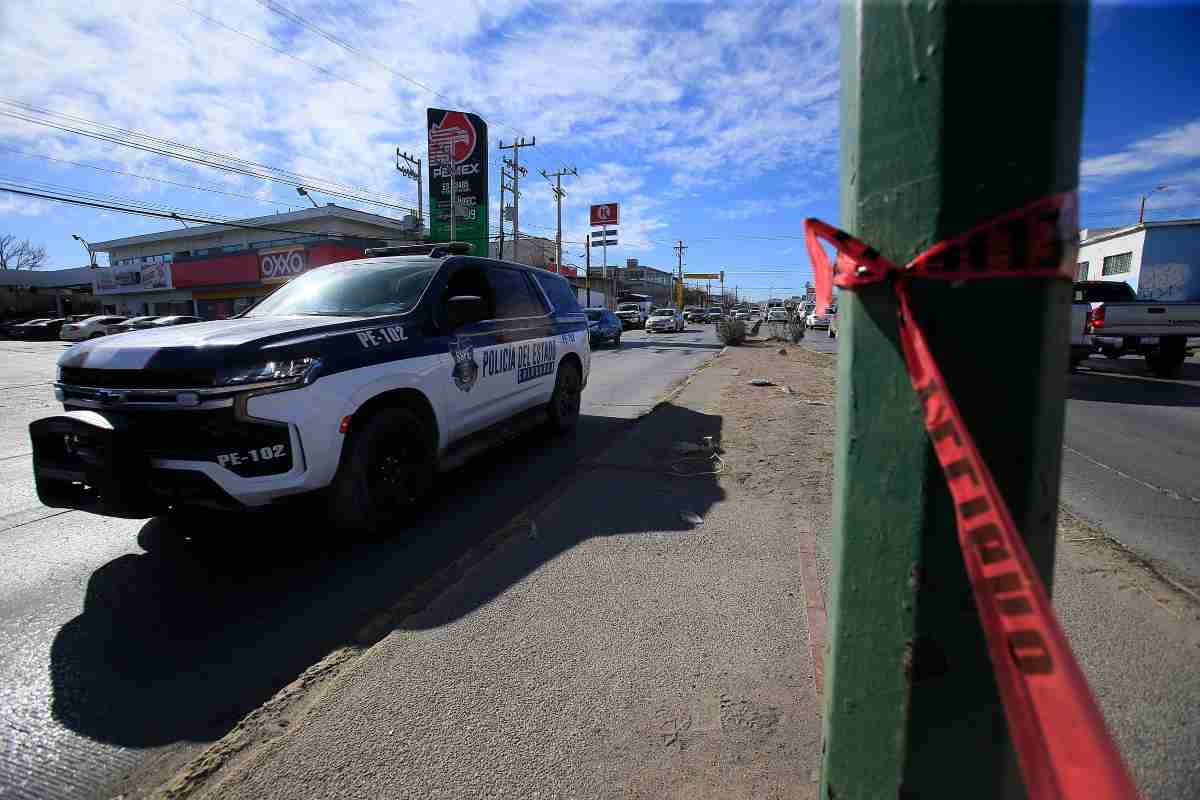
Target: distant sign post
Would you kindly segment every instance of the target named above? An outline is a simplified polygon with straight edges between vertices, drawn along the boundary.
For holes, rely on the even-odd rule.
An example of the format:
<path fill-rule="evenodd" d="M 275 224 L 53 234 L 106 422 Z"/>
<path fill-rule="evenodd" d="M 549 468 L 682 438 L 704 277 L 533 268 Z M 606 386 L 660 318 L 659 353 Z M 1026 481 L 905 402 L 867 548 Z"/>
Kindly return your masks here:
<path fill-rule="evenodd" d="M 591 233 L 591 246 L 601 246 L 603 253 L 603 262 L 604 274 L 607 278 L 607 246 L 616 246 L 616 226 L 619 222 L 619 203 L 605 203 L 603 204 L 595 204 L 590 207 L 590 220 L 592 227 L 600 227 L 602 231 Z"/>

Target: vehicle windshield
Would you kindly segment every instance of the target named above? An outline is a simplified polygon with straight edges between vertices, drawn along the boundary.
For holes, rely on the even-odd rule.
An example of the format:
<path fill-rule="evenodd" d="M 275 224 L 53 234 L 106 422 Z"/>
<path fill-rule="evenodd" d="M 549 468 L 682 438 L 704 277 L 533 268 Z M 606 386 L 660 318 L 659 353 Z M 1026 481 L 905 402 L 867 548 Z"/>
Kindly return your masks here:
<path fill-rule="evenodd" d="M 1135 300 L 1136 296 L 1127 282 L 1113 282 L 1078 284 L 1074 291 L 1074 302 L 1125 302 Z"/>
<path fill-rule="evenodd" d="M 623 303 L 618 306 L 618 310 L 623 311 L 634 311 L 638 310 L 637 304 L 629 303 Z"/>
<path fill-rule="evenodd" d="M 247 312 L 245 317 L 258 317 L 302 315 L 362 317 L 408 312 L 418 302 L 440 262 L 431 258 L 347 262 L 310 271 L 291 281 Z"/>
<path fill-rule="evenodd" d="M 598 321 L 602 319 L 603 315 L 603 311 L 594 309 L 587 309 L 585 312 L 589 321 Z"/>
<path fill-rule="evenodd" d="M 674 313 L 674 311 L 670 309 L 659 309 L 652 312 L 651 316 L 661 317 L 662 316 L 672 316 Z"/>

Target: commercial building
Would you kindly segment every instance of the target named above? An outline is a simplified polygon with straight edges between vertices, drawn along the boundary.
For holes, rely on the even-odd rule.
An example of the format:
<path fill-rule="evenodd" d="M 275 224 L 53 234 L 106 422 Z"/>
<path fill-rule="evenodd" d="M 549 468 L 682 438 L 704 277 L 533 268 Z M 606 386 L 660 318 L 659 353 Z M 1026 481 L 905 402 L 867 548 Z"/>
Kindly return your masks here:
<path fill-rule="evenodd" d="M 92 294 L 93 270 L 85 266 L 76 268 L 27 270 L 0 270 L 0 316 L 5 320 L 38 316 L 62 316 L 98 312 L 99 307 Z"/>
<path fill-rule="evenodd" d="M 365 249 L 389 241 L 416 241 L 422 233 L 417 218 L 410 216 L 401 220 L 329 204 L 319 207 L 220 224 L 208 224 L 94 243 L 92 251 L 107 253 L 110 266 L 92 270 L 92 290 L 106 313 L 133 315 L 193 314 L 208 319 L 226 318 L 240 312 L 284 282 L 314 267 L 361 257 Z"/>
<path fill-rule="evenodd" d="M 675 304 L 674 289 L 675 273 L 643 265 L 636 259 L 627 259 L 625 267 L 608 267 L 608 278 L 615 280 L 618 293 L 629 293 L 649 296 L 655 306 L 666 306 Z M 603 278 L 604 274 L 603 268 L 593 265 L 590 273 L 594 281 Z"/>
<path fill-rule="evenodd" d="M 503 250 L 503 260 L 524 264 L 554 272 L 569 277 L 575 277 L 578 269 L 565 263 L 561 269 L 556 268 L 556 241 L 546 238 L 523 235 L 515 244 L 511 238 L 505 238 Z M 489 258 L 501 258 L 499 242 L 496 238 L 489 242 Z"/>
<path fill-rule="evenodd" d="M 1125 282 L 1135 290 L 1140 299 L 1159 301 L 1200 301 L 1200 219 L 1191 219 L 1143 223 L 1125 228 L 1081 229 L 1076 279 Z"/>

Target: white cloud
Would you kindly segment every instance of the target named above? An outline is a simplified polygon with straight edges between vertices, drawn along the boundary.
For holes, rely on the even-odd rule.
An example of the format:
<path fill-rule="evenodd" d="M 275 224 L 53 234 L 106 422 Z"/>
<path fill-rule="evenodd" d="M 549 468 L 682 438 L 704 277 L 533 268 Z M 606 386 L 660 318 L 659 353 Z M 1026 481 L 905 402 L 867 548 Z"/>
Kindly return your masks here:
<path fill-rule="evenodd" d="M 25 197 L 8 193 L 0 193 L 0 215 L 31 216 L 41 216 L 49 213 L 52 209 L 52 204 L 35 198 Z"/>
<path fill-rule="evenodd" d="M 492 141 L 537 135 L 539 146 L 521 155 L 531 166 L 577 165 L 581 176 L 567 181 L 570 239 L 580 239 L 587 229 L 582 210 L 592 200 L 619 199 L 629 223 L 621 232 L 623 248 L 649 247 L 671 220 L 671 209 L 687 191 L 718 184 L 733 188 L 783 166 L 829 182 L 837 169 L 837 9 L 832 4 L 790 5 L 765 3 L 668 5 L 579 3 L 542 4 L 518 0 L 444 0 L 434 5 L 362 0 L 332 6 L 319 0 L 284 0 L 287 7 L 371 57 L 356 56 L 256 4 L 230 0 L 6 0 L 0 8 L 0 93 L 38 106 L 398 196 L 413 205 L 414 186 L 397 175 L 391 162 L 394 147 L 422 154 L 425 107 L 455 105 L 477 111 L 490 122 Z M 294 203 L 292 188 L 168 161 L 145 153 L 0 117 L 0 142 L 44 154 L 189 182 L 215 183 Z M 554 224 L 553 201 L 531 169 L 522 200 L 522 229 Z M 170 195 L 183 207 L 221 206 L 151 184 L 122 181 L 112 194 Z M 321 72 L 246 39 L 248 35 L 329 72 Z"/>
<path fill-rule="evenodd" d="M 1081 176 L 1089 185 L 1129 175 L 1149 172 L 1175 166 L 1185 161 L 1200 158 L 1200 120 L 1196 120 L 1137 141 L 1118 152 L 1082 160 L 1081 165 Z"/>

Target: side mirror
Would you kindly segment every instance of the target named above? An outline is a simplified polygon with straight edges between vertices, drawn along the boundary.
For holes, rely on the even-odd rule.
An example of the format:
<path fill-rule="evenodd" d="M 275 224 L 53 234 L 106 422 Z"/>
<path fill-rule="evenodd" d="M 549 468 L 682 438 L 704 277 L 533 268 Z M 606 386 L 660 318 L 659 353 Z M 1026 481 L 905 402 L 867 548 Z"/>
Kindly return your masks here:
<path fill-rule="evenodd" d="M 463 326 L 487 319 L 488 313 L 487 305 L 482 297 L 467 295 L 450 297 L 446 302 L 446 318 L 450 332 L 456 330 Z"/>

